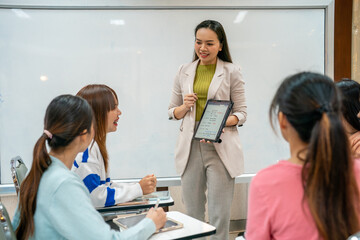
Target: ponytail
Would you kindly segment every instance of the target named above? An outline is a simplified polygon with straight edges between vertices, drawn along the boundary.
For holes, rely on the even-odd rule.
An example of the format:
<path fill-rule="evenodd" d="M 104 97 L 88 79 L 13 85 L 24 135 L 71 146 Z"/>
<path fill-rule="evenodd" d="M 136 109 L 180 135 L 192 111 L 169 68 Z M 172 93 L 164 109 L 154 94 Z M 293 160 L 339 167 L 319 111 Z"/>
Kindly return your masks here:
<path fill-rule="evenodd" d="M 34 219 L 37 203 L 37 195 L 41 179 L 44 173 L 50 166 L 52 162 L 46 146 L 46 140 L 51 150 L 60 151 L 67 146 L 78 136 L 82 134 L 85 130 L 90 134 L 92 125 L 93 115 L 90 105 L 82 98 L 70 95 L 61 95 L 52 100 L 47 108 L 44 121 L 44 125 L 45 129 L 43 135 L 39 138 L 34 147 L 33 154 L 33 162 L 30 170 L 27 176 L 21 184 L 20 189 L 18 210 L 20 211 L 20 219 L 19 224 L 15 232 L 18 240 L 23 240 L 28 239 L 34 234 L 35 228 Z"/>
<path fill-rule="evenodd" d="M 347 137 L 342 125 L 339 115 L 332 112 L 328 113 L 324 112 L 318 122 L 314 125 L 308 147 L 308 152 L 302 172 L 302 176 L 305 192 L 304 197 L 308 202 L 310 210 L 320 234 L 326 240 L 335 239 L 345 239 L 352 234 L 359 230 L 359 221 L 358 217 L 359 211 L 358 206 L 359 195 L 355 179 L 353 165 L 353 161 L 350 157 L 349 146 Z"/>
<path fill-rule="evenodd" d="M 340 118 L 341 98 L 339 92 L 331 79 L 324 75 L 308 72 L 303 72 L 288 77 L 281 84 L 274 97 L 270 107 L 269 113 L 272 125 L 278 112 L 282 112 L 295 130 L 302 142 L 307 143 L 305 159 L 298 158 L 304 161 L 302 172 L 302 180 L 304 191 L 303 201 L 307 202 L 320 236 L 326 240 L 332 240 L 345 239 L 352 234 L 356 233 L 360 228 L 359 218 L 360 208 L 358 185 L 355 179 L 354 166 L 354 161 L 351 157 L 348 139 Z"/>
<path fill-rule="evenodd" d="M 35 213 L 36 207 L 36 201 L 38 189 L 40 182 L 42 176 L 45 171 L 51 164 L 51 160 L 46 148 L 46 141 L 47 137 L 44 133 L 38 140 L 35 145 L 33 153 L 33 161 L 31 169 L 28 175 L 21 184 L 20 189 L 19 205 L 20 215 L 20 220 L 19 225 L 15 232 L 16 236 L 18 240 L 24 240 L 28 238 L 33 235 L 35 226 L 33 217 Z"/>

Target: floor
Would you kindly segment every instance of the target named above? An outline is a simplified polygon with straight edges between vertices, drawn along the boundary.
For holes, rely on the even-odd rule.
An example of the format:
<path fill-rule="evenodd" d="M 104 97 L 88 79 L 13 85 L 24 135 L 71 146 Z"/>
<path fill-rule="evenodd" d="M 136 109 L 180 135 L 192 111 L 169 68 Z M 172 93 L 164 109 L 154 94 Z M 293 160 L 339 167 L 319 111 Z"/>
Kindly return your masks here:
<path fill-rule="evenodd" d="M 244 232 L 245 231 L 246 221 L 245 219 L 242 219 L 238 220 L 231 220 L 230 223 L 229 240 L 234 240 L 237 236 L 238 238 L 239 234 Z"/>
<path fill-rule="evenodd" d="M 237 234 L 231 234 L 230 232 L 229 236 L 229 240 L 233 240 L 239 235 Z"/>

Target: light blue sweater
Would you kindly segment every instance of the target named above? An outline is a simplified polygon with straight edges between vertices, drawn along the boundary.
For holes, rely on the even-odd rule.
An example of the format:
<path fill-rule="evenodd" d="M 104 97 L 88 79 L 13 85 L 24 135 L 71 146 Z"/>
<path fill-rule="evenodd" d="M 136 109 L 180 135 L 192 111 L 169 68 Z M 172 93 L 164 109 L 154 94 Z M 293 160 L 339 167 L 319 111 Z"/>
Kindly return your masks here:
<path fill-rule="evenodd" d="M 139 240 L 148 239 L 155 231 L 155 225 L 151 219 L 146 218 L 138 224 L 130 229 L 120 233 L 110 229 L 109 225 L 105 223 L 102 217 L 94 208 L 90 199 L 89 193 L 78 175 L 72 172 L 58 159 L 51 157 L 52 163 L 44 173 L 40 181 L 37 197 L 37 204 L 34 216 L 35 228 L 34 234 L 31 239 L 104 239 Z M 13 221 L 14 230 L 19 225 L 19 215 L 20 213 L 17 208 Z"/>

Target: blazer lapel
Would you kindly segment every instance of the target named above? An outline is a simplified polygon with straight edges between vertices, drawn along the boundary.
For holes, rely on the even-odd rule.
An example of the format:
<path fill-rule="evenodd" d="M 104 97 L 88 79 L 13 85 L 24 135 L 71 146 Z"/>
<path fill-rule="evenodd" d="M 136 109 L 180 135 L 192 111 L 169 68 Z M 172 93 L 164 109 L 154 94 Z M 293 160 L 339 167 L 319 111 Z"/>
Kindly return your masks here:
<path fill-rule="evenodd" d="M 184 94 L 194 93 L 193 92 L 193 87 L 196 71 L 197 66 L 199 61 L 199 59 L 190 64 L 190 65 L 186 71 L 185 70 L 186 79 L 184 79 L 183 86 L 183 90 Z M 190 91 L 189 93 L 189 89 L 190 87 Z"/>
<path fill-rule="evenodd" d="M 218 57 L 217 62 L 216 69 L 212 80 L 208 90 L 208 94 L 207 99 L 213 99 L 223 79 L 224 67 L 224 62 L 220 59 Z"/>
<path fill-rule="evenodd" d="M 194 83 L 197 66 L 199 62 L 199 59 L 189 65 L 188 69 L 185 72 L 186 77 L 183 82 L 183 92 L 184 96 L 186 94 L 193 93 L 193 85 Z M 190 121 L 193 122 L 195 122 L 196 104 L 195 104 L 191 112 L 189 112 Z"/>

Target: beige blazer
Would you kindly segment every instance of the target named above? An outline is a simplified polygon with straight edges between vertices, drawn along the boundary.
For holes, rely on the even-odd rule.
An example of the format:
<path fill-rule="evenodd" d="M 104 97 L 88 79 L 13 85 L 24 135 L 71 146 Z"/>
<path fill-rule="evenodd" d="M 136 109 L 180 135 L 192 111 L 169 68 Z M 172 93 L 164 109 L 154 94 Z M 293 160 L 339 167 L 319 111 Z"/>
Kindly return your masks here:
<path fill-rule="evenodd" d="M 244 82 L 239 68 L 234 65 L 234 64 L 217 59 L 217 63 L 214 76 L 209 87 L 207 99 L 226 100 L 232 100 L 234 103 L 231 115 L 237 115 L 239 120 L 238 125 L 242 125 L 246 120 L 247 112 L 245 97 Z M 221 134 L 222 143 L 214 143 L 215 148 L 219 156 L 231 177 L 235 177 L 242 174 L 244 169 L 244 163 L 243 154 L 237 127 L 225 127 L 225 132 Z M 183 104 L 184 95 L 189 93 L 189 85 L 192 93 L 193 91 L 193 85 L 197 67 L 199 60 L 180 66 L 175 78 L 168 110 L 169 119 L 176 120 L 174 116 L 174 109 Z M 195 108 L 193 111 L 189 111 L 184 117 L 181 124 L 178 138 L 175 149 L 175 162 L 177 173 L 181 175 L 184 173 L 188 160 L 190 152 L 192 138 L 194 133 L 195 119 Z"/>

